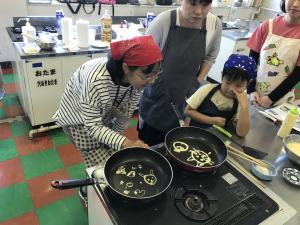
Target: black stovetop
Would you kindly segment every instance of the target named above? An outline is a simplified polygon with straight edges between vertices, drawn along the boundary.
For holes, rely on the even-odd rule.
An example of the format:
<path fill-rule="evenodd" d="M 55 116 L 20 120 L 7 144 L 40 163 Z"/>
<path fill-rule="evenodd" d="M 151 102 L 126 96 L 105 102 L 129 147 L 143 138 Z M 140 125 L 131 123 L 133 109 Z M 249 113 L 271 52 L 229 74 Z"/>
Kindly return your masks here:
<path fill-rule="evenodd" d="M 110 211 L 118 225 L 163 225 L 167 224 L 176 225 L 187 225 L 202 224 L 211 225 L 215 224 L 224 225 L 231 225 L 235 224 L 248 225 L 258 224 L 263 221 L 278 210 L 279 206 L 269 197 L 233 167 L 229 163 L 225 162 L 214 174 L 199 174 L 187 172 L 173 165 L 174 173 L 173 182 L 167 191 L 157 199 L 145 204 L 130 204 L 119 199 L 112 195 L 108 188 L 100 189 Z M 185 206 L 185 200 L 182 200 L 182 196 L 194 196 L 195 192 L 202 199 L 208 199 L 199 205 L 205 209 L 196 213 L 190 213 Z M 193 200 L 187 204 L 197 210 L 199 209 L 197 201 Z M 183 192 L 188 188 L 189 192 Z M 180 207 L 183 212 L 179 212 Z"/>

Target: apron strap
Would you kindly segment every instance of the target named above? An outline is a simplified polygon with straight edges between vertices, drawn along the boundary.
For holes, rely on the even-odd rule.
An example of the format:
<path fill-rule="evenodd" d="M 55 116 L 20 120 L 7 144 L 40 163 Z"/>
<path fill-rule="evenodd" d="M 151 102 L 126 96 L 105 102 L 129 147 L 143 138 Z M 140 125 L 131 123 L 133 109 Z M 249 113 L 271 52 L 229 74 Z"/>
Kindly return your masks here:
<path fill-rule="evenodd" d="M 221 88 L 221 84 L 218 84 L 217 86 L 212 89 L 204 99 L 201 104 L 200 104 L 198 108 L 199 108 L 203 105 L 207 103 L 207 101 L 211 101 L 211 99 L 218 89 L 219 90 Z M 230 120 L 233 117 L 237 110 L 238 106 L 238 102 L 236 98 L 235 99 L 234 97 L 233 102 L 234 100 L 232 108 L 230 111 Z"/>
<path fill-rule="evenodd" d="M 203 107 L 201 106 L 207 103 L 206 102 L 211 100 L 212 97 L 216 92 L 218 90 L 221 88 L 221 84 L 218 84 L 217 86 L 211 89 L 211 90 L 207 95 L 199 106 L 198 108 L 199 108 Z"/>
<path fill-rule="evenodd" d="M 269 32 L 267 33 L 272 34 L 273 21 L 271 18 L 269 21 Z"/>
<path fill-rule="evenodd" d="M 176 29 L 176 15 L 177 17 L 176 13 L 177 15 L 176 9 L 175 9 L 171 11 L 171 21 L 169 31 L 170 33 L 170 30 Z M 162 51 L 163 59 L 165 55 L 168 48 L 168 43 L 170 43 L 171 35 L 168 34 L 167 39 L 166 39 L 164 47 Z"/>

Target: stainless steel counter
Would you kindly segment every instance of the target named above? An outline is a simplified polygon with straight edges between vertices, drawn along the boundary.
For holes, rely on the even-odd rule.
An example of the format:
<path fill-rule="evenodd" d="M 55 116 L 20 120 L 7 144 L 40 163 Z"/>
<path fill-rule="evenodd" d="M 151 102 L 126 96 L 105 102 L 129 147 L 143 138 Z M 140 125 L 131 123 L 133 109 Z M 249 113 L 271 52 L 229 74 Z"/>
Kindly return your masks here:
<path fill-rule="evenodd" d="M 287 157 L 283 149 L 282 150 L 283 144 L 281 138 L 276 136 L 279 127 L 269 120 L 262 115 L 256 112 L 252 114 L 251 119 L 251 129 L 246 138 L 239 138 L 235 135 L 234 138 L 236 140 L 241 144 L 251 147 L 256 148 L 268 153 L 268 154 L 264 159 L 271 162 L 276 166 L 278 173 L 277 177 L 273 178 L 273 180 L 269 182 L 267 181 L 261 181 L 261 182 L 279 196 L 297 211 L 297 214 L 286 223 L 288 225 L 300 225 L 300 188 L 293 186 L 289 184 L 282 178 L 281 174 L 283 168 L 288 167 L 292 167 L 300 169 L 300 166 L 292 163 Z M 244 166 L 250 172 L 250 163 L 240 159 L 235 158 L 238 162 Z M 223 135 L 211 128 L 211 131 L 225 141 L 227 138 Z M 233 145 L 238 148 L 236 145 L 232 144 Z"/>
<path fill-rule="evenodd" d="M 246 28 L 231 30 L 223 30 L 222 33 L 223 36 L 232 40 L 236 41 L 241 40 L 245 40 L 249 39 L 255 30 L 260 24 L 259 22 L 255 21 L 249 21 L 248 27 Z M 231 21 L 227 23 L 230 25 L 237 26 L 234 21 Z"/>
<path fill-rule="evenodd" d="M 21 59 L 30 59 L 39 58 L 54 57 L 65 56 L 80 55 L 84 55 L 100 53 L 104 53 L 108 52 L 108 49 L 102 48 L 94 48 L 90 46 L 89 48 L 79 48 L 78 50 L 74 51 L 69 51 L 68 49 L 64 49 L 61 41 L 53 48 L 54 49 L 49 51 L 41 50 L 41 51 L 37 53 L 27 54 L 24 52 L 23 47 L 25 46 L 24 42 L 15 42 L 13 43 L 15 47 L 17 52 Z"/>

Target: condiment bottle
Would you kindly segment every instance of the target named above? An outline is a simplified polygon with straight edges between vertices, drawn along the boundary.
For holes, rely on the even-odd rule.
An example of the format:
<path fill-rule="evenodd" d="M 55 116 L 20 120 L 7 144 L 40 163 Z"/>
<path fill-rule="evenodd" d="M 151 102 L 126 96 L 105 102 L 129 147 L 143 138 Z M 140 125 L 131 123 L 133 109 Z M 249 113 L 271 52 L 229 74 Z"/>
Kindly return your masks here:
<path fill-rule="evenodd" d="M 277 134 L 279 137 L 283 138 L 288 135 L 289 135 L 292 129 L 295 124 L 297 119 L 299 116 L 299 112 L 297 108 L 298 107 L 294 107 L 290 109 L 279 130 Z"/>
<path fill-rule="evenodd" d="M 101 18 L 101 41 L 106 42 L 111 42 L 112 38 L 112 19 L 109 13 L 108 14 L 108 10 L 105 10 L 105 12 L 103 16 Z"/>
<path fill-rule="evenodd" d="M 25 33 L 33 37 L 34 39 L 36 36 L 36 29 L 32 26 L 31 25 L 29 21 L 29 18 L 26 18 L 27 21 L 25 26 L 22 26 L 22 33 Z M 32 43 L 36 42 L 35 41 L 35 40 L 27 38 L 26 36 L 23 36 L 23 41 L 24 39 L 25 44 Z"/>

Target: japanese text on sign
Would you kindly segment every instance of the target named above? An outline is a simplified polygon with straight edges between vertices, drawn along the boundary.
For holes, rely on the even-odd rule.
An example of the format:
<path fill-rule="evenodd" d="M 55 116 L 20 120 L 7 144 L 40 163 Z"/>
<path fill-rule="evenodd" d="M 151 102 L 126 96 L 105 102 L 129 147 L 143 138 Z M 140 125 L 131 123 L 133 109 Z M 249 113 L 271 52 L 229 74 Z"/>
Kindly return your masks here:
<path fill-rule="evenodd" d="M 57 79 L 46 79 L 44 80 L 38 80 L 37 83 L 37 87 L 40 87 L 53 86 L 57 85 L 58 82 Z M 45 79 L 45 76 L 51 76 L 56 75 L 56 69 L 51 69 L 49 70 L 45 69 L 43 70 L 39 70 L 35 71 L 35 76 L 38 77 L 44 77 Z"/>
<path fill-rule="evenodd" d="M 57 79 L 52 79 L 48 80 L 41 80 L 37 81 L 37 87 L 39 87 L 52 86 L 57 85 Z"/>

